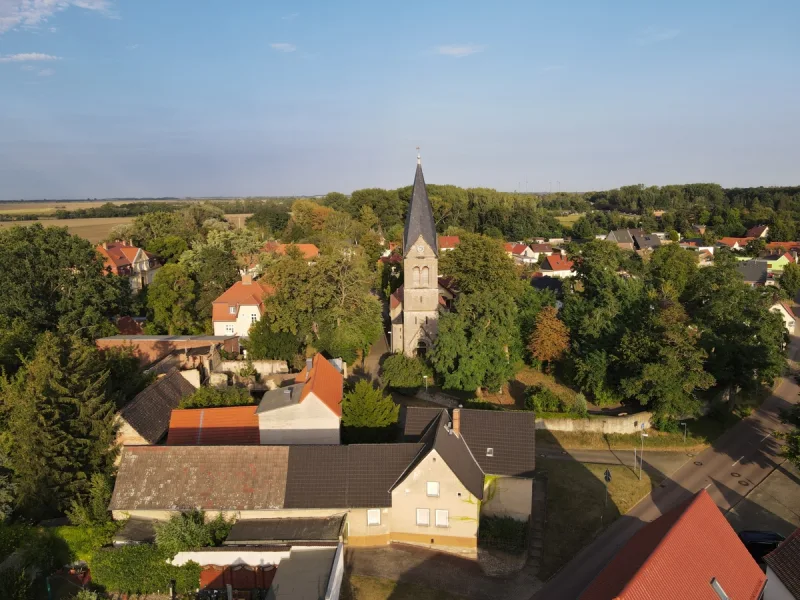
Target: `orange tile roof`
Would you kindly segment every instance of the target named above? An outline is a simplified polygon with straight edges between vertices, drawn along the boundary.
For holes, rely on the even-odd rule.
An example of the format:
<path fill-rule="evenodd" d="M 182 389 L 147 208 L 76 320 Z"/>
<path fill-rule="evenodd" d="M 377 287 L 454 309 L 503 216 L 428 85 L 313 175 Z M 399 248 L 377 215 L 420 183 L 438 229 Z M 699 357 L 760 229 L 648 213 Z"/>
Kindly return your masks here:
<path fill-rule="evenodd" d="M 528 247 L 526 244 L 520 243 L 506 243 L 505 246 L 506 251 L 516 255 L 520 255 L 524 253 Z"/>
<path fill-rule="evenodd" d="M 343 375 L 319 353 L 314 356 L 310 373 L 307 378 L 307 368 L 303 369 L 296 377 L 295 382 L 300 383 L 305 382 L 300 398 L 300 403 L 312 392 L 318 398 L 337 416 L 342 416 L 341 405 L 343 390 Z"/>
<path fill-rule="evenodd" d="M 213 302 L 212 309 L 212 321 L 236 321 L 239 306 L 258 306 L 263 315 L 264 309 L 264 298 L 273 294 L 275 290 L 272 285 L 259 281 L 252 281 L 248 284 L 243 281 L 239 281 L 234 284 Z M 236 307 L 236 312 L 232 314 L 229 309 L 232 306 Z"/>
<path fill-rule="evenodd" d="M 564 257 L 559 254 L 552 254 L 546 258 L 546 265 L 550 267 L 550 270 L 555 271 L 561 271 L 572 270 L 573 262 Z"/>
<path fill-rule="evenodd" d="M 231 407 L 192 409 L 176 409 L 172 411 L 166 445 L 260 445 L 259 421 L 256 412 L 257 405 Z"/>
<path fill-rule="evenodd" d="M 768 250 L 776 250 L 779 248 L 783 248 L 787 250 L 800 249 L 800 241 L 788 241 L 784 242 L 770 242 L 765 245 Z"/>
<path fill-rule="evenodd" d="M 719 243 L 731 247 L 733 247 L 737 242 L 740 247 L 746 246 L 747 242 L 756 238 L 748 237 L 724 237 L 719 240 Z"/>
<path fill-rule="evenodd" d="M 460 244 L 460 236 L 438 236 L 438 244 L 440 249 L 452 249 Z"/>
<path fill-rule="evenodd" d="M 309 260 L 318 256 L 319 254 L 319 250 L 316 245 L 307 243 L 289 244 L 280 244 L 273 242 L 269 242 L 264 246 L 264 250 L 268 252 L 275 252 L 276 254 L 285 255 L 288 247 L 292 246 L 300 250 L 303 257 Z"/>
<path fill-rule="evenodd" d="M 720 600 L 710 584 L 712 578 L 717 581 L 731 600 L 758 600 L 767 579 L 706 491 L 702 490 L 692 498 L 640 529 L 614 557 L 581 595 L 579 600 L 673 600 L 681 598 L 696 600 Z"/>

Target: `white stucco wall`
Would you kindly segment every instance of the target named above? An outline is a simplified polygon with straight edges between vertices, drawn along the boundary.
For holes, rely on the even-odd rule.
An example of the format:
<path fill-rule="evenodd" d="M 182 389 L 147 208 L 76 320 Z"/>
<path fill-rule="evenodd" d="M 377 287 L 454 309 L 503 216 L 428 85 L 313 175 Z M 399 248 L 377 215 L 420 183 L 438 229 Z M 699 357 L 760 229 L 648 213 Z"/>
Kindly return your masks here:
<path fill-rule="evenodd" d="M 764 591 L 763 600 L 794 600 L 795 598 L 792 593 L 788 590 L 775 573 L 768 565 L 766 570 L 767 582 Z"/>
<path fill-rule="evenodd" d="M 599 418 L 579 419 L 558 418 L 554 419 L 536 419 L 535 428 L 551 430 L 551 431 L 616 433 L 627 434 L 636 433 L 641 430 L 643 422 L 645 430 L 651 427 L 652 412 L 642 412 L 631 415 L 621 416 L 612 416 Z"/>
<path fill-rule="evenodd" d="M 222 336 L 229 335 L 235 335 L 245 337 L 248 335 L 249 330 L 253 323 L 253 315 L 257 320 L 261 318 L 261 313 L 259 307 L 255 305 L 241 305 L 238 309 L 237 317 L 235 321 L 213 321 L 214 331 L 214 335 Z M 233 325 L 233 332 L 225 327 L 229 325 Z"/>
<path fill-rule="evenodd" d="M 299 444 L 340 444 L 340 419 L 312 393 L 301 402 L 297 404 L 272 410 L 259 414 L 259 423 L 261 444 L 272 445 Z"/>
<path fill-rule="evenodd" d="M 789 315 L 783 307 L 779 305 L 773 305 L 770 309 L 771 312 L 775 312 L 781 315 L 788 333 L 793 335 L 795 331 L 795 319 Z"/>

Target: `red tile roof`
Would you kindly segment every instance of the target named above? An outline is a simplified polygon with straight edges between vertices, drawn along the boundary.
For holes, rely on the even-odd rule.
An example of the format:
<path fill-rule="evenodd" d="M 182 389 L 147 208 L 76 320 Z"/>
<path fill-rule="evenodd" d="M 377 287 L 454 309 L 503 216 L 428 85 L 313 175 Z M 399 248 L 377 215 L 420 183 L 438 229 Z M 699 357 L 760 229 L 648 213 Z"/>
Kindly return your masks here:
<path fill-rule="evenodd" d="M 520 243 L 506 243 L 505 248 L 506 252 L 509 252 L 515 255 L 520 255 L 524 253 L 528 247 L 526 244 Z"/>
<path fill-rule="evenodd" d="M 768 229 L 768 225 L 758 225 L 760 226 L 755 226 L 749 229 L 746 233 L 746 237 L 751 237 L 755 238 L 759 237 Z"/>
<path fill-rule="evenodd" d="M 296 383 L 305 383 L 300 398 L 301 403 L 312 393 L 318 398 L 337 416 L 342 416 L 341 404 L 343 392 L 343 377 L 341 372 L 319 353 L 314 356 L 310 373 L 304 368 L 295 378 Z"/>
<path fill-rule="evenodd" d="M 580 600 L 716 600 L 720 598 L 709 584 L 715 578 L 731 600 L 758 600 L 767 579 L 706 491 L 702 490 L 695 496 L 639 530 L 618 553 L 582 594 Z"/>
<path fill-rule="evenodd" d="M 780 248 L 782 248 L 788 251 L 795 249 L 800 250 L 800 241 L 787 241 L 783 242 L 770 242 L 766 244 L 766 248 L 771 251 L 774 251 Z"/>
<path fill-rule="evenodd" d="M 785 301 L 781 301 L 777 304 L 780 304 L 792 318 L 797 318 L 794 312 L 792 307 L 786 302 Z"/>
<path fill-rule="evenodd" d="M 530 245 L 531 250 L 535 252 L 552 252 L 552 246 L 548 243 L 536 243 Z"/>
<path fill-rule="evenodd" d="M 732 247 L 738 242 L 738 246 L 742 247 L 746 246 L 747 242 L 756 238 L 750 237 L 722 237 L 718 242 L 722 244 L 727 246 Z"/>
<path fill-rule="evenodd" d="M 292 244 L 279 244 L 275 242 L 268 242 L 264 247 L 264 251 L 269 252 L 275 252 L 276 254 L 285 255 L 289 246 L 299 249 L 303 257 L 309 260 L 318 256 L 319 254 L 319 249 L 313 244 L 304 243 Z"/>
<path fill-rule="evenodd" d="M 559 254 L 553 254 L 545 258 L 546 260 L 543 271 L 551 270 L 554 271 L 564 271 L 571 270 L 574 263 Z"/>
<path fill-rule="evenodd" d="M 113 273 L 120 274 L 120 269 L 131 266 L 139 250 L 139 248 L 126 242 L 115 242 L 109 243 L 98 244 L 95 248 L 101 255 L 104 259 L 105 267 L 110 268 Z M 153 254 L 143 251 L 147 258 L 156 258 Z"/>
<path fill-rule="evenodd" d="M 256 412 L 257 405 L 216 408 L 188 409 L 174 409 L 171 414 L 167 441 L 167 445 L 258 445 L 260 441 L 259 424 Z"/>
<path fill-rule="evenodd" d="M 263 315 L 264 309 L 264 298 L 274 293 L 274 287 L 264 282 L 245 279 L 245 281 L 239 281 L 234 284 L 213 302 L 212 309 L 212 321 L 236 321 L 239 306 L 258 306 Z M 231 313 L 229 309 L 231 306 L 236 307 L 236 313 Z"/>
<path fill-rule="evenodd" d="M 403 300 L 403 284 L 396 290 L 391 294 L 390 301 L 390 308 L 393 309 L 401 305 Z"/>
<path fill-rule="evenodd" d="M 459 245 L 460 241 L 460 236 L 439 236 L 438 241 L 439 249 L 452 249 Z"/>
<path fill-rule="evenodd" d="M 781 582 L 796 598 L 800 597 L 800 528 L 798 528 L 776 549 L 766 556 L 764 560 L 770 568 L 777 575 Z"/>

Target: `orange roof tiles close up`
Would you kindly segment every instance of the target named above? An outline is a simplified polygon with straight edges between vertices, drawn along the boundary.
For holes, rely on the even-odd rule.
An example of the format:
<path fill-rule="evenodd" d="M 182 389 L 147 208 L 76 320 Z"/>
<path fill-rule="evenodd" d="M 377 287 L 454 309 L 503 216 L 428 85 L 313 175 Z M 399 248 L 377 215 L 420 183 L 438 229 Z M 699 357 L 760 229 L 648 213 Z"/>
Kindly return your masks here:
<path fill-rule="evenodd" d="M 260 443 L 259 421 L 256 412 L 257 405 L 231 407 L 192 409 L 176 409 L 172 411 L 166 445 L 256 445 Z"/>
<path fill-rule="evenodd" d="M 314 356 L 310 373 L 306 367 L 295 378 L 296 383 L 305 383 L 300 398 L 300 403 L 312 393 L 324 403 L 337 416 L 342 416 L 341 404 L 343 392 L 343 375 L 335 367 L 319 353 Z"/>

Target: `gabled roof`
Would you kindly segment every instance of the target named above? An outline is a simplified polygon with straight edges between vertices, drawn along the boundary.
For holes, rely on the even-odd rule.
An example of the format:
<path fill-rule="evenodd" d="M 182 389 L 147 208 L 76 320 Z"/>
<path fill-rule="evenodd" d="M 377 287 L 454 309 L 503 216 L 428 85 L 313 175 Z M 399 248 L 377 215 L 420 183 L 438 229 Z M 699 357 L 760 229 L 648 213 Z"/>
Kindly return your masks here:
<path fill-rule="evenodd" d="M 763 284 L 767 281 L 768 269 L 768 263 L 764 260 L 748 260 L 738 262 L 736 266 L 737 270 L 743 277 L 744 281 L 748 283 Z"/>
<path fill-rule="evenodd" d="M 774 303 L 770 308 L 773 309 L 777 307 L 781 308 L 784 311 L 792 318 L 797 318 L 791 306 L 787 302 L 783 301 L 779 301 Z"/>
<path fill-rule="evenodd" d="M 521 255 L 525 253 L 528 248 L 527 244 L 521 243 L 505 243 L 504 245 L 506 252 L 509 252 L 514 255 Z"/>
<path fill-rule="evenodd" d="M 768 229 L 768 225 L 759 225 L 748 229 L 746 233 L 746 237 L 750 237 L 755 238 L 761 237 Z"/>
<path fill-rule="evenodd" d="M 651 249 L 659 247 L 661 243 L 660 239 L 655 235 L 641 233 L 637 230 L 632 230 L 634 242 L 638 249 Z"/>
<path fill-rule="evenodd" d="M 115 242 L 98 244 L 95 248 L 104 258 L 105 267 L 110 267 L 113 272 L 117 273 L 120 268 L 131 266 L 140 250 L 141 249 L 126 242 L 120 242 Z M 145 256 L 149 259 L 156 258 L 153 254 L 142 250 Z"/>
<path fill-rule="evenodd" d="M 738 244 L 739 247 L 742 248 L 751 240 L 756 238 L 748 237 L 722 237 L 717 243 L 727 246 L 731 248 Z"/>
<path fill-rule="evenodd" d="M 438 236 L 438 242 L 440 250 L 451 249 L 455 248 L 456 246 L 460 244 L 460 236 Z"/>
<path fill-rule="evenodd" d="M 305 243 L 281 244 L 274 242 L 269 242 L 262 248 L 267 252 L 273 252 L 280 255 L 286 255 L 288 247 L 293 247 L 298 249 L 303 257 L 309 260 L 315 258 L 319 255 L 319 249 L 315 244 Z"/>
<path fill-rule="evenodd" d="M 552 271 L 566 271 L 571 270 L 573 266 L 573 262 L 564 257 L 559 254 L 553 254 L 546 257 L 543 267 L 543 271 L 551 270 Z"/>
<path fill-rule="evenodd" d="M 552 252 L 552 246 L 548 243 L 535 243 L 530 245 L 531 250 L 535 252 Z"/>
<path fill-rule="evenodd" d="M 260 444 L 259 424 L 255 405 L 214 408 L 182 409 L 173 410 L 171 415 L 167 440 L 167 445 L 235 445 Z"/>
<path fill-rule="evenodd" d="M 299 401 L 302 402 L 312 393 L 318 398 L 335 414 L 341 418 L 342 413 L 341 406 L 343 391 L 343 378 L 342 373 L 319 353 L 314 356 L 310 373 L 307 366 L 296 376 L 295 382 L 304 384 Z"/>
<path fill-rule="evenodd" d="M 533 477 L 535 469 L 535 414 L 529 411 L 492 411 L 469 409 L 458 409 L 460 416 L 460 432 L 482 470 L 485 474 L 525 477 Z M 487 456 L 487 448 L 492 448 L 492 456 Z"/>
<path fill-rule="evenodd" d="M 800 528 L 792 533 L 781 545 L 768 555 L 764 557 L 765 562 L 773 572 L 777 575 L 781 582 L 786 588 L 796 598 L 800 598 Z"/>
<path fill-rule="evenodd" d="M 403 295 L 404 285 L 400 285 L 397 290 L 391 294 L 390 301 L 390 308 L 395 308 L 401 305 L 403 301 Z"/>
<path fill-rule="evenodd" d="M 770 242 L 766 244 L 766 249 L 772 251 L 776 251 L 781 248 L 788 251 L 795 250 L 800 250 L 800 241 L 786 241 L 784 242 Z"/>
<path fill-rule="evenodd" d="M 212 321 L 236 321 L 239 307 L 244 306 L 258 306 L 262 314 L 264 307 L 264 299 L 275 292 L 275 288 L 271 285 L 261 281 L 254 281 L 246 277 L 245 279 L 236 282 L 213 302 L 212 309 Z M 236 307 L 236 313 L 230 313 L 229 307 Z"/>
<path fill-rule="evenodd" d="M 176 368 L 149 386 L 137 395 L 121 409 L 120 416 L 138 433 L 151 444 L 158 442 L 167 431 L 172 410 L 178 407 L 181 399 L 193 393 L 195 389 L 181 374 Z"/>
<path fill-rule="evenodd" d="M 698 494 L 640 529 L 614 557 L 581 595 L 579 600 L 672 600 L 683 598 L 695 600 L 721 600 L 709 583 L 715 578 L 730 600 L 757 600 L 764 586 L 766 578 L 706 491 L 702 489 Z"/>
<path fill-rule="evenodd" d="M 408 209 L 404 232 L 403 245 L 403 250 L 405 257 L 412 251 L 412 246 L 420 236 L 431 247 L 435 256 L 439 255 L 438 242 L 432 208 L 428 197 L 421 165 L 418 160 L 411 198 Z"/>

